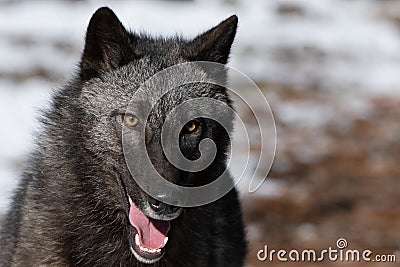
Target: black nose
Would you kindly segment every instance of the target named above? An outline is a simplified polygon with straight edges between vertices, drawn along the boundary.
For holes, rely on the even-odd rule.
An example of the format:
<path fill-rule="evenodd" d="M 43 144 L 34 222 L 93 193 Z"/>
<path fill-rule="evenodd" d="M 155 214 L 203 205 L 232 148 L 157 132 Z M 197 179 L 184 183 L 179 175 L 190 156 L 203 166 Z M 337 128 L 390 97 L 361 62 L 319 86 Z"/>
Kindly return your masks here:
<path fill-rule="evenodd" d="M 149 197 L 148 202 L 150 206 L 156 213 L 166 215 L 175 213 L 179 211 L 180 209 L 179 207 L 166 204 L 158 200 L 151 197 Z M 162 199 L 162 196 L 158 197 Z"/>

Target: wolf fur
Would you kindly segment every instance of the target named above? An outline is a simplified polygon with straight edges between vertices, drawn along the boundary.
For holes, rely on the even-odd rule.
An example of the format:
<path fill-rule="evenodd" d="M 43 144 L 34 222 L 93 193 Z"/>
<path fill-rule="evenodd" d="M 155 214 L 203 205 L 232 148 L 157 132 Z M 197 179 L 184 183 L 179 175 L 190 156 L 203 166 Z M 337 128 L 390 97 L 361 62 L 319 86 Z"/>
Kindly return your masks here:
<path fill-rule="evenodd" d="M 165 206 L 164 215 L 149 212 L 150 197 L 141 190 L 129 174 L 122 151 L 121 136 L 121 124 L 115 116 L 127 106 L 134 91 L 148 78 L 165 68 L 180 63 L 195 61 L 209 61 L 226 64 L 237 27 L 237 16 L 232 16 L 215 27 L 191 40 L 187 40 L 181 37 L 163 38 L 128 32 L 110 9 L 105 7 L 97 10 L 91 19 L 86 34 L 86 41 L 78 72 L 73 79 L 54 94 L 51 107 L 42 117 L 43 132 L 37 138 L 35 151 L 31 155 L 28 167 L 13 197 L 13 202 L 4 220 L 0 234 L 0 266 L 150 266 L 134 257 L 130 247 L 129 220 L 126 209 L 126 199 L 121 198 L 121 188 L 132 197 L 132 201 L 148 216 L 162 220 L 170 211 L 176 217 L 172 220 L 164 256 L 151 266 L 243 266 L 246 249 L 246 244 L 239 201 L 235 188 L 214 203 L 197 207 L 181 209 L 178 217 L 178 208 Z M 165 178 L 178 184 L 191 185 L 204 184 L 217 177 L 226 167 L 226 151 L 229 145 L 227 133 L 211 120 L 204 120 L 203 135 L 214 139 L 218 148 L 217 156 L 209 168 L 197 173 L 189 173 L 178 170 L 168 162 L 160 149 L 159 130 L 167 113 L 183 100 L 203 96 L 221 100 L 232 105 L 224 88 L 204 85 L 200 88 L 173 91 L 160 102 L 160 107 L 153 112 L 148 122 L 150 134 L 147 138 L 152 160 Z M 189 158 L 196 158 L 197 149 L 189 150 L 182 145 L 183 153 Z"/>

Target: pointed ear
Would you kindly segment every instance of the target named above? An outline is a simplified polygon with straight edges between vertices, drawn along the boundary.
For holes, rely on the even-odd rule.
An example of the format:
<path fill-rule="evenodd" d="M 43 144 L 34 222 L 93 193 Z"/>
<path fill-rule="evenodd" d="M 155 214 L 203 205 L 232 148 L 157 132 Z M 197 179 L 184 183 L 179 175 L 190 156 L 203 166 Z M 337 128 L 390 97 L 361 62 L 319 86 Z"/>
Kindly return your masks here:
<path fill-rule="evenodd" d="M 81 77 L 86 80 L 97 77 L 102 73 L 109 71 L 125 64 L 138 57 L 134 52 L 133 46 L 132 46 L 129 34 L 112 10 L 106 7 L 102 7 L 94 13 L 91 19 L 86 33 L 85 46 L 82 56 L 80 65 L 81 71 Z"/>
<path fill-rule="evenodd" d="M 189 59 L 195 61 L 208 61 L 217 62 L 222 64 L 226 64 L 228 60 L 230 52 L 231 47 L 237 30 L 238 19 L 236 15 L 233 15 L 216 26 L 204 33 L 198 36 L 193 40 L 189 44 Z"/>

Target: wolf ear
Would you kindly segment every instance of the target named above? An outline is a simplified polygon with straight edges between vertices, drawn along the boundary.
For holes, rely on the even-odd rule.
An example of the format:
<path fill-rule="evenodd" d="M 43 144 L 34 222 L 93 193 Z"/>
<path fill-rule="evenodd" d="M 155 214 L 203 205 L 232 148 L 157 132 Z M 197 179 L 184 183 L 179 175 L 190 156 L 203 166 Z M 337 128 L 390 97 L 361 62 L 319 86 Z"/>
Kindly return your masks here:
<path fill-rule="evenodd" d="M 237 30 L 238 19 L 236 15 L 232 15 L 232 16 L 222 22 L 218 25 L 214 27 L 206 32 L 198 36 L 193 40 L 189 44 L 189 56 L 190 60 L 197 61 L 208 61 L 217 62 L 222 64 L 226 64 L 228 60 L 230 52 L 231 47 Z"/>
<path fill-rule="evenodd" d="M 134 52 L 134 50 L 130 40 L 129 34 L 126 30 L 113 11 L 107 7 L 102 7 L 94 13 L 91 19 L 86 33 L 85 46 L 82 56 L 80 65 L 81 71 L 81 77 L 85 80 L 98 76 L 102 73 L 106 72 L 126 64 L 137 57 Z"/>

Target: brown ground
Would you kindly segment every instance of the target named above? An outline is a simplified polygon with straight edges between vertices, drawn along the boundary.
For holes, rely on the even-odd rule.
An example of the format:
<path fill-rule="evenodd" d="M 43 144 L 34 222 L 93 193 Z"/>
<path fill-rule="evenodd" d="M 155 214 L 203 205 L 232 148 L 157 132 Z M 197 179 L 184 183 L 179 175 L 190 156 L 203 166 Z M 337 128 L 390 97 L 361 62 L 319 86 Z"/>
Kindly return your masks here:
<path fill-rule="evenodd" d="M 276 101 L 269 101 L 273 111 L 279 109 L 278 105 L 307 100 L 320 104 L 335 106 L 334 116 L 321 128 L 316 129 L 308 126 L 284 123 L 280 118 L 279 114 L 275 114 L 278 134 L 278 149 L 274 165 L 266 182 L 276 179 L 286 184 L 284 192 L 281 196 L 268 198 L 248 197 L 243 200 L 244 216 L 248 228 L 249 250 L 247 260 L 248 266 L 388 266 L 395 266 L 394 263 L 365 263 L 351 264 L 326 262 L 313 264 L 307 263 L 302 264 L 298 263 L 258 262 L 256 252 L 266 244 L 273 249 L 311 249 L 321 250 L 330 247 L 336 248 L 336 239 L 345 238 L 349 243 L 348 249 L 370 249 L 375 253 L 392 254 L 397 253 L 397 261 L 400 261 L 400 208 L 398 204 L 400 200 L 400 167 L 400 97 L 384 96 L 377 97 L 371 96 L 365 98 L 369 106 L 367 114 L 351 114 L 337 97 L 315 89 L 299 89 L 261 84 L 262 89 Z M 297 151 L 302 145 L 318 152 L 316 158 L 310 162 L 304 161 Z M 291 167 L 283 169 L 278 167 L 283 161 Z M 324 139 L 314 140 L 314 136 L 320 136 Z"/>

